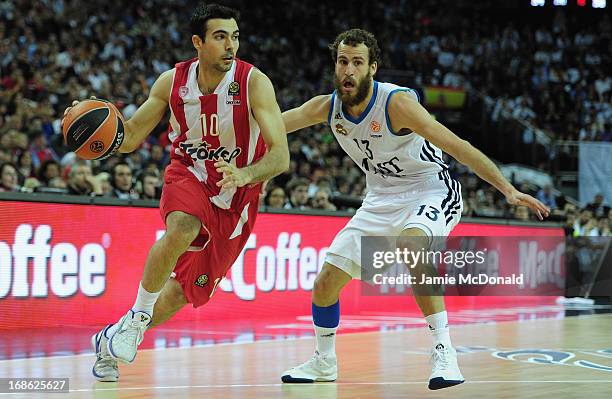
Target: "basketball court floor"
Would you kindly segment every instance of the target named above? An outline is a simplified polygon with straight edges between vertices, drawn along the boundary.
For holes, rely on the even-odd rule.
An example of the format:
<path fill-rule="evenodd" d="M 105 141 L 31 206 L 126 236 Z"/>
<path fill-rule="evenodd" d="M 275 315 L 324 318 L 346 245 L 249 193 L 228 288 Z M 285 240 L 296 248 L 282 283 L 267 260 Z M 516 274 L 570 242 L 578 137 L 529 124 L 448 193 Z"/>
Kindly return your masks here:
<path fill-rule="evenodd" d="M 98 398 L 395 398 L 403 397 L 456 398 L 612 398 L 612 315 L 608 309 L 569 312 L 556 305 L 461 310 L 451 313 L 452 336 L 466 382 L 459 386 L 439 391 L 428 391 L 430 337 L 419 314 L 344 316 L 337 345 L 340 368 L 338 381 L 334 383 L 302 384 L 281 384 L 279 377 L 283 370 L 309 358 L 314 346 L 309 317 L 305 316 L 292 320 L 273 320 L 195 324 L 191 322 L 174 322 L 149 331 L 134 364 L 120 366 L 121 377 L 118 383 L 96 383 L 91 374 L 93 356 L 87 342 L 93 330 L 90 326 L 71 326 L 23 331 L 0 331 L 0 377 L 70 377 L 70 393 L 13 394 L 0 393 L 0 397 L 39 398 L 43 397 Z"/>

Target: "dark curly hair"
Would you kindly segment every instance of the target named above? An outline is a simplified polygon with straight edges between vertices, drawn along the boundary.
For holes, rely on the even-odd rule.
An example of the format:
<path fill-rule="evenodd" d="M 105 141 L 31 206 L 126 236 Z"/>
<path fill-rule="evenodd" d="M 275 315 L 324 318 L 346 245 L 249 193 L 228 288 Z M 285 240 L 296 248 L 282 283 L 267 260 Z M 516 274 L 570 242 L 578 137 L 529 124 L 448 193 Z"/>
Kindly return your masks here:
<path fill-rule="evenodd" d="M 369 64 L 370 66 L 375 62 L 380 64 L 381 58 L 381 51 L 376 40 L 375 36 L 371 33 L 362 29 L 351 29 L 341 33 L 336 37 L 335 41 L 327 46 L 331 51 L 332 58 L 335 64 L 337 57 L 338 46 L 342 41 L 345 45 L 356 46 L 362 43 L 368 48 Z"/>

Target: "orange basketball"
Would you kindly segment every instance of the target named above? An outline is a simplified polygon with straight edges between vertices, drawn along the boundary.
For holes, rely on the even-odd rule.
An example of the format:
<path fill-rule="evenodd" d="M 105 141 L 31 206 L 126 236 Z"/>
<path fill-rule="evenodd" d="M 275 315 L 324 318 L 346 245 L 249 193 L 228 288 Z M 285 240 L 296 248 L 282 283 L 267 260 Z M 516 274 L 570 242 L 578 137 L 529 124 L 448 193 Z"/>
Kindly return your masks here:
<path fill-rule="evenodd" d="M 71 151 L 75 152 L 79 158 L 90 160 L 103 159 L 109 156 L 119 148 L 124 138 L 124 121 L 122 115 L 112 103 L 98 99 L 81 101 L 69 111 L 64 120 L 63 131 L 65 142 Z"/>

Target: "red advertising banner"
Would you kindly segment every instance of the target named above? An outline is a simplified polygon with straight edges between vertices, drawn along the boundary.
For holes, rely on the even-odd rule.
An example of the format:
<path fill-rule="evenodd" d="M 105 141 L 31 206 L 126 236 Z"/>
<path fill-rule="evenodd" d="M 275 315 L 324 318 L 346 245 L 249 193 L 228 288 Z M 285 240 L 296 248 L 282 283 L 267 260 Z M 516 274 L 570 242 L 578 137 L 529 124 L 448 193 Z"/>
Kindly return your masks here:
<path fill-rule="evenodd" d="M 362 279 L 369 283 L 362 285 L 362 295 L 414 295 L 418 291 L 420 295 L 469 296 L 563 296 L 565 292 L 565 239 L 564 235 L 546 236 L 478 236 L 454 234 L 450 237 L 434 237 L 431 247 L 420 249 L 418 240 L 402 239 L 402 245 L 398 245 L 397 237 L 361 237 L 361 251 Z M 418 265 L 436 265 L 428 274 L 421 269 L 416 272 L 411 270 Z"/>
<path fill-rule="evenodd" d="M 119 318 L 134 301 L 146 257 L 151 246 L 163 233 L 164 227 L 157 209 L 132 207 L 0 201 L 0 328 L 36 327 L 80 324 L 95 325 Z M 311 292 L 317 272 L 322 265 L 325 253 L 334 236 L 349 221 L 346 217 L 274 214 L 261 214 L 243 252 L 208 304 L 197 310 L 187 307 L 176 316 L 179 320 L 255 319 L 277 315 L 305 315 L 310 313 Z M 343 314 L 353 314 L 370 310 L 400 311 L 415 308 L 414 302 L 388 297 L 367 297 L 360 294 L 359 283 L 353 282 L 342 293 Z M 504 236 L 563 236 L 562 229 L 476 224 L 465 223 L 454 229 L 453 235 Z M 451 300 L 457 304 L 474 304 L 475 298 L 459 297 Z"/>

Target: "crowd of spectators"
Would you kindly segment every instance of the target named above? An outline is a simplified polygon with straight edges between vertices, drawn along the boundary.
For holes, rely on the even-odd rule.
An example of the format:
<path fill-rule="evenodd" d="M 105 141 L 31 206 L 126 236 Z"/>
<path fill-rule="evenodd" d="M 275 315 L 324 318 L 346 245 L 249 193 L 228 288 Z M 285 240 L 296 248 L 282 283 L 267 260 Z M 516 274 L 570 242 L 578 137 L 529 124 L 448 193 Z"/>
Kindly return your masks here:
<path fill-rule="evenodd" d="M 612 33 L 612 24 L 607 16 L 588 27 L 573 31 L 569 29 L 565 14 L 559 9 L 550 28 L 539 27 L 533 32 L 529 30 L 520 31 L 511 24 L 493 38 L 486 62 L 489 72 L 487 78 L 493 80 L 483 86 L 489 96 L 495 99 L 490 108 L 492 120 L 502 123 L 511 118 L 523 120 L 546 132 L 550 137 L 561 140 L 612 141 L 612 111 L 611 100 L 612 78 L 609 74 L 610 68 L 610 37 Z"/>
<path fill-rule="evenodd" d="M 610 18 L 603 13 L 591 24 L 578 23 L 572 16 L 559 10 L 554 18 L 531 22 L 506 17 L 487 2 L 457 1 L 454 7 L 443 7 L 441 1 L 415 2 L 400 0 L 368 3 L 367 7 L 346 8 L 343 3 L 286 1 L 276 2 L 263 1 L 253 5 L 245 1 L 224 2 L 242 10 L 240 57 L 263 69 L 275 85 L 279 104 L 283 110 L 300 104 L 313 95 L 331 92 L 333 66 L 326 46 L 340 31 L 357 26 L 374 31 L 384 52 L 381 68 L 411 72 L 413 87 L 444 85 L 477 91 L 487 97 L 489 118 L 500 125 L 509 117 L 526 120 L 560 139 L 611 140 Z M 165 1 L 159 0 L 88 2 L 72 0 L 17 0 L 0 4 L 0 191 L 38 191 L 127 198 L 159 198 L 164 168 L 168 161 L 167 121 L 161 122 L 138 151 L 99 162 L 80 161 L 63 146 L 60 124 L 63 111 L 73 100 L 94 96 L 112 100 L 128 119 L 143 101 L 157 76 L 175 63 L 194 56 L 187 22 L 195 4 L 186 0 Z M 365 193 L 365 177 L 339 146 L 328 127 L 318 126 L 289 136 L 291 159 L 289 171 L 269 182 L 261 202 L 271 208 L 336 210 L 356 207 L 334 199 L 351 197 L 362 198 Z M 461 165 L 451 161 L 451 173 L 463 183 L 465 216 L 532 218 L 525 209 L 509 207 L 502 197 Z M 570 220 L 567 201 L 551 197 L 550 188 L 542 188 L 542 195 Z M 525 185 L 522 189 L 540 196 L 538 188 Z M 583 220 L 582 212 L 571 220 Z M 604 231 L 600 217 L 597 229 Z"/>

